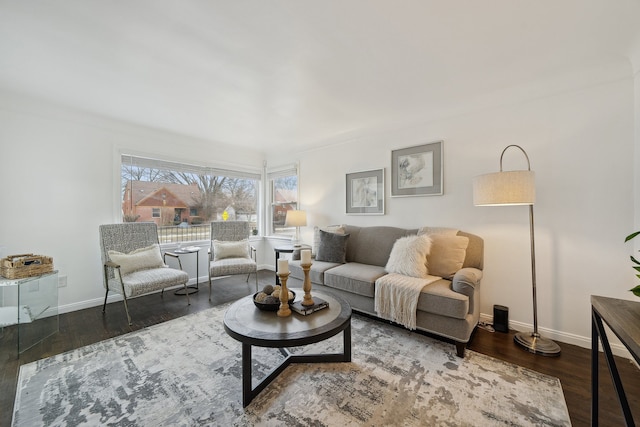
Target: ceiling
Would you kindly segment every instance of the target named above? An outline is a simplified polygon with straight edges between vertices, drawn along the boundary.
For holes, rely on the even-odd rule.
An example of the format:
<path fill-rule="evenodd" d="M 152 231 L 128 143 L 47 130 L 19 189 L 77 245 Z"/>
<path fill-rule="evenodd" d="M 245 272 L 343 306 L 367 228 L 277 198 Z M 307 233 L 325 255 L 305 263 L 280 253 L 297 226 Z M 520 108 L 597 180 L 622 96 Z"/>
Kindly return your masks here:
<path fill-rule="evenodd" d="M 551 76 L 629 57 L 640 45 L 640 0 L 254 0 L 134 0 L 130 1 L 42 0 L 0 0 L 0 89 L 40 97 L 68 106 L 121 120 L 209 140 L 267 151 L 297 144 L 310 144 L 424 115 L 442 105 Z"/>

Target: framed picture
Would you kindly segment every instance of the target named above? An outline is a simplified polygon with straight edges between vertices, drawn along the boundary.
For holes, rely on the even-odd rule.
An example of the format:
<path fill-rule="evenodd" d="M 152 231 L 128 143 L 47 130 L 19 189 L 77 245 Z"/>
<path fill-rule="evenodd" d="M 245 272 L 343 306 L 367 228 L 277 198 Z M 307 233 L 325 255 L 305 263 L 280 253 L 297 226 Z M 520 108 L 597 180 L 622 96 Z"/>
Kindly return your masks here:
<path fill-rule="evenodd" d="M 443 166 L 442 141 L 438 141 L 432 143 L 395 150 L 392 151 L 391 180 L 391 197 L 406 196 L 416 196 L 439 195 L 443 195 Z"/>
<path fill-rule="evenodd" d="M 384 168 L 375 170 L 346 174 L 346 214 L 376 215 L 384 215 Z"/>

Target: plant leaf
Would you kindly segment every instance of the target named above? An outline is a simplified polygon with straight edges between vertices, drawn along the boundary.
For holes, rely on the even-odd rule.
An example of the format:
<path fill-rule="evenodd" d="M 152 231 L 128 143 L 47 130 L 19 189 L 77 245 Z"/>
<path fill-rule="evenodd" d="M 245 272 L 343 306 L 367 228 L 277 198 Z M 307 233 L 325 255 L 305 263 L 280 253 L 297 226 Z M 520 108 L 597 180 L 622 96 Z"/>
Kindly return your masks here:
<path fill-rule="evenodd" d="M 635 258 L 632 256 L 630 256 L 631 261 L 636 264 L 640 265 L 640 261 L 639 261 Z"/>
<path fill-rule="evenodd" d="M 635 294 L 633 295 L 640 297 L 640 285 L 639 285 L 631 289 L 629 290 Z"/>
<path fill-rule="evenodd" d="M 640 234 L 640 231 L 637 231 L 629 235 L 625 238 L 625 242 L 626 242 L 632 239 L 638 235 Z"/>

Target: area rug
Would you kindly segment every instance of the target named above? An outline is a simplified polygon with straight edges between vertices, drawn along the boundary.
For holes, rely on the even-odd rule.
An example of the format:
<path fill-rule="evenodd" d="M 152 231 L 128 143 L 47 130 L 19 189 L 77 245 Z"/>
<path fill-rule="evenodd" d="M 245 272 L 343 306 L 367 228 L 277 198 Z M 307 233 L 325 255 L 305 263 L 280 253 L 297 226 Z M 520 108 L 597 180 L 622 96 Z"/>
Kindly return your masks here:
<path fill-rule="evenodd" d="M 14 426 L 243 426 L 498 426 L 569 426 L 570 421 L 559 379 L 468 351 L 464 359 L 456 357 L 453 345 L 355 314 L 352 320 L 352 363 L 292 364 L 244 409 L 242 405 L 241 378 L 241 344 L 224 333 L 222 321 L 226 306 L 220 306 L 22 366 L 20 370 L 13 417 Z M 282 357 L 276 349 L 253 348 L 254 379 L 265 375 Z M 324 342 L 295 349 L 300 352 L 341 351 L 343 338 L 340 334 Z"/>

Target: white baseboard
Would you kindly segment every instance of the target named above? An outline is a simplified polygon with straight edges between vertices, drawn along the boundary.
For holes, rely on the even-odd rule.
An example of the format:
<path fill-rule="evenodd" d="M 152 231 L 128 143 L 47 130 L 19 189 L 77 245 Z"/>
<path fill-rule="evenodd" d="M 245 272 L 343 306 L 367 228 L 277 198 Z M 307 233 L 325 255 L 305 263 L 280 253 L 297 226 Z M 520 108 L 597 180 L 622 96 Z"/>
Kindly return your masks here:
<path fill-rule="evenodd" d="M 547 328 L 538 327 L 538 331 L 543 337 L 564 343 L 575 345 L 587 349 L 591 349 L 591 337 L 586 337 L 574 334 L 552 330 Z M 634 359 L 630 352 L 622 344 L 613 342 L 612 343 L 610 338 L 610 346 L 613 354 L 622 357 L 629 359 L 635 363 Z M 533 325 L 521 322 L 509 321 L 509 328 L 517 331 L 524 332 L 533 330 Z M 491 315 L 481 313 L 480 320 L 489 323 L 493 323 L 493 316 Z M 602 351 L 601 345 L 599 350 Z"/>
<path fill-rule="evenodd" d="M 102 305 L 104 302 L 104 296 L 102 297 L 78 302 L 59 306 L 58 309 L 58 313 L 61 314 L 84 309 Z M 208 286 L 208 275 L 206 276 L 200 276 L 196 282 L 196 278 L 191 278 L 187 284 L 188 285 L 196 285 L 196 283 L 200 286 Z M 122 295 L 111 292 L 107 299 L 107 303 L 118 302 L 123 300 Z M 176 287 L 166 288 L 167 291 L 178 289 L 183 286 L 174 286 Z M 259 265 L 258 270 L 262 269 L 273 270 L 273 267 L 269 268 L 263 268 Z M 215 277 L 213 280 L 218 280 L 228 276 Z"/>

